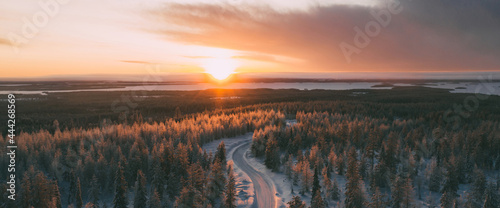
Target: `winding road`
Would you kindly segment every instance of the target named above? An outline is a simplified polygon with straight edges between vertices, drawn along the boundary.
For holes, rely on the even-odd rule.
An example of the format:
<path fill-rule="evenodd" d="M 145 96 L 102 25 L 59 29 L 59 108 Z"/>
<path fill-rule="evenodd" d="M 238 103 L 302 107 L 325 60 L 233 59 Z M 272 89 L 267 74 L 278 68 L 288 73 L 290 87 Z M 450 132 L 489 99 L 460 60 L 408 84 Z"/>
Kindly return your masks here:
<path fill-rule="evenodd" d="M 252 207 L 257 208 L 275 208 L 276 206 L 275 194 L 276 194 L 274 185 L 269 178 L 262 173 L 258 171 L 248 164 L 244 158 L 247 151 L 250 147 L 251 141 L 241 145 L 237 147 L 233 154 L 233 160 L 236 165 L 244 172 L 249 176 L 253 183 L 254 187 L 255 195 L 255 199 Z"/>

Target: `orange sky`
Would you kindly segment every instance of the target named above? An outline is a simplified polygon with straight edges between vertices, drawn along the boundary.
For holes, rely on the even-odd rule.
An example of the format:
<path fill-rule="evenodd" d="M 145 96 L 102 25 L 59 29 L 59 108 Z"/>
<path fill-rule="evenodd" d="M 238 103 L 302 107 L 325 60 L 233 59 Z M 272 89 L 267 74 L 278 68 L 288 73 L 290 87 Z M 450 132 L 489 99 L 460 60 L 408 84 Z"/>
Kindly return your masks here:
<path fill-rule="evenodd" d="M 460 72 L 491 71 L 498 72 L 500 49 L 498 36 L 500 15 L 484 3 L 465 7 L 455 5 L 450 9 L 450 0 L 445 0 L 438 3 L 428 0 L 397 5 L 402 12 L 392 13 L 388 25 L 380 28 L 380 33 L 370 38 L 370 43 L 348 59 L 340 46 L 343 42 L 353 45 L 357 34 L 355 28 L 363 28 L 375 19 L 372 13 L 383 13 L 394 0 L 331 0 L 263 1 L 153 0 L 145 2 L 138 1 L 98 0 L 42 0 L 38 1 L 20 0 L 0 3 L 0 77 L 39 77 L 73 75 L 146 74 L 150 65 L 160 66 L 158 72 L 164 74 L 209 72 L 213 74 L 235 71 L 240 73 L 329 72 L 333 73 L 398 72 L 418 73 L 423 72 Z M 464 16 L 471 17 L 463 21 L 462 16 L 457 16 L 457 9 Z"/>

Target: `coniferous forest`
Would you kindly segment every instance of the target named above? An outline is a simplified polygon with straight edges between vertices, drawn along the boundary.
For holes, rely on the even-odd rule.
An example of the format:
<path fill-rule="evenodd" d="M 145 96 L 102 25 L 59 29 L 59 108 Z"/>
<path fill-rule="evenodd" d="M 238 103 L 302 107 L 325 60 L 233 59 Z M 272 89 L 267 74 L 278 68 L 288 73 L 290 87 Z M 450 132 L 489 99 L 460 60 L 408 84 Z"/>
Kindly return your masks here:
<path fill-rule="evenodd" d="M 67 122 L 71 115 L 71 104 L 61 111 L 70 112 L 62 119 L 55 115 L 45 117 L 36 128 L 25 126 L 23 131 L 17 133 L 17 159 L 18 195 L 15 201 L 7 200 L 6 171 L 0 171 L 2 200 L 0 207 L 42 208 L 65 207 L 81 208 L 112 207 L 117 208 L 204 207 L 237 207 L 236 176 L 233 161 L 228 161 L 225 143 L 220 141 L 216 151 L 208 152 L 202 149 L 204 144 L 253 132 L 250 150 L 252 155 L 257 158 L 272 172 L 286 175 L 288 187 L 292 188 L 293 198 L 282 203 L 289 207 L 347 207 L 351 208 L 364 207 L 376 208 L 387 207 L 461 207 L 500 208 L 500 97 L 492 96 L 480 101 L 476 109 L 454 112 L 454 105 L 462 104 L 468 94 L 453 94 L 446 91 L 415 87 L 389 90 L 341 91 L 312 90 L 307 92 L 291 90 L 244 90 L 230 92 L 240 97 L 237 102 L 231 99 L 187 99 L 181 94 L 167 99 L 177 99 L 174 105 L 156 99 L 147 99 L 137 105 L 141 107 L 126 115 L 126 119 L 118 119 L 120 115 L 101 115 L 91 114 L 74 116 L 71 126 Z M 9 160 L 6 150 L 0 149 L 0 167 L 7 167 Z M 0 146 L 7 146 L 7 138 L 5 132 L 0 137 Z M 48 105 L 55 100 L 40 100 L 36 105 Z M 94 102 L 106 102 L 104 97 L 97 101 L 89 101 L 84 105 L 92 106 Z M 20 112 L 32 104 L 20 104 Z M 91 126 L 77 124 L 96 120 Z M 202 106 L 207 102 L 204 108 L 186 108 L 186 106 Z M 28 123 L 31 115 L 21 114 Z M 154 109 L 148 109 L 148 102 L 153 103 Z M 167 106 L 165 112 L 160 111 L 162 105 Z M 265 98 L 252 100 L 252 96 Z"/>

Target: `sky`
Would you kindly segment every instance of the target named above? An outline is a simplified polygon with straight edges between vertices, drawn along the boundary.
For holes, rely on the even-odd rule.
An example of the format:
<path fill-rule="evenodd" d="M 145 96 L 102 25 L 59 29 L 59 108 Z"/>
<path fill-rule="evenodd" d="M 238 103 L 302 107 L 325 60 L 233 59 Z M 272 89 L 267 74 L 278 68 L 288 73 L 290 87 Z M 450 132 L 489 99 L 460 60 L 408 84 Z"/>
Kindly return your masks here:
<path fill-rule="evenodd" d="M 305 77 L 332 78 L 368 78 L 372 77 L 393 78 L 473 77 L 478 74 L 498 73 L 500 69 L 500 1 L 490 0 L 477 1 L 465 0 L 299 0 L 290 1 L 268 0 L 164 0 L 137 1 L 133 0 L 20 0 L 14 1 L 0 0 L 0 79 L 14 78 L 75 77 L 81 76 L 106 77 L 132 76 L 155 73 L 163 75 L 186 73 L 209 73 L 223 77 L 232 73 Z"/>

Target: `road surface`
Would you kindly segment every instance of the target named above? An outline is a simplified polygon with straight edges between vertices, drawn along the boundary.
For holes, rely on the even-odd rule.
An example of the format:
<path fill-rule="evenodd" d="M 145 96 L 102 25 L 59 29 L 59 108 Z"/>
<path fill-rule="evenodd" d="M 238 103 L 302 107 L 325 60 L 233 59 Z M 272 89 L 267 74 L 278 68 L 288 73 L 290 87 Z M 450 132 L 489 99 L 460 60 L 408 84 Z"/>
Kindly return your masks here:
<path fill-rule="evenodd" d="M 245 156 L 245 152 L 249 149 L 251 142 L 247 142 L 237 147 L 233 154 L 233 160 L 236 165 L 244 172 L 249 176 L 253 183 L 254 187 L 255 195 L 255 199 L 252 207 L 261 208 L 276 208 L 275 192 L 276 194 L 274 184 L 262 173 L 258 171 L 249 165 L 244 158 Z"/>

